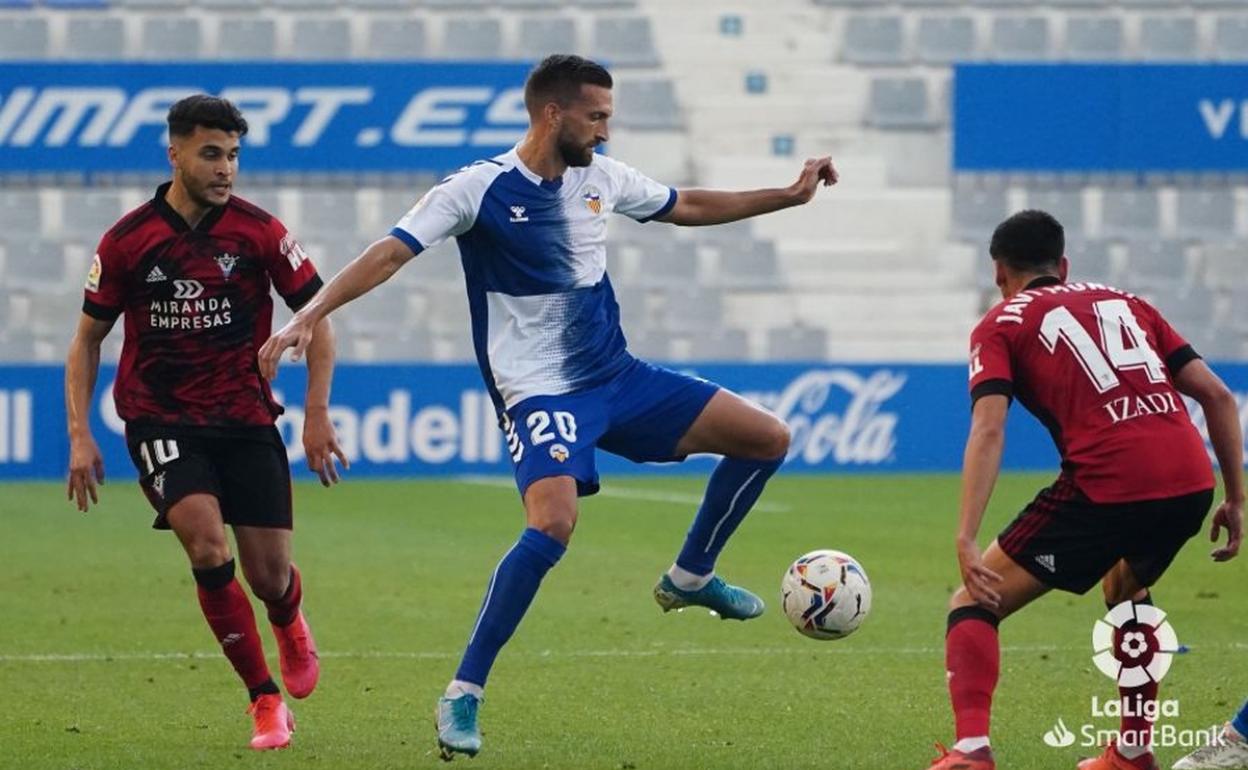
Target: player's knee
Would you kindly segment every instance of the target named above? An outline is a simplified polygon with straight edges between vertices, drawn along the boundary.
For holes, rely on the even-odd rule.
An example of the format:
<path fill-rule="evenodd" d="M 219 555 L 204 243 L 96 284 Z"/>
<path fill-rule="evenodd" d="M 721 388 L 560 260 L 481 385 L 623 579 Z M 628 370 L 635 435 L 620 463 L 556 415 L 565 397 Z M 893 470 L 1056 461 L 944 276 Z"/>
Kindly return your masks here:
<path fill-rule="evenodd" d="M 289 586 L 290 576 L 290 565 L 273 564 L 257 567 L 244 565 L 244 574 L 253 594 L 263 601 L 277 601 L 284 596 Z"/>
<path fill-rule="evenodd" d="M 757 449 L 759 455 L 757 459 L 770 461 L 775 460 L 781 460 L 787 456 L 791 442 L 791 431 L 787 423 L 777 418 L 773 418 L 761 437 Z"/>
<path fill-rule="evenodd" d="M 529 525 L 535 529 L 565 545 L 569 543 L 575 528 L 577 519 L 575 511 L 549 514 L 533 517 Z"/>
<path fill-rule="evenodd" d="M 183 539 L 184 546 L 193 569 L 210 569 L 224 564 L 231 559 L 231 554 L 228 541 L 213 534 L 191 535 Z"/>

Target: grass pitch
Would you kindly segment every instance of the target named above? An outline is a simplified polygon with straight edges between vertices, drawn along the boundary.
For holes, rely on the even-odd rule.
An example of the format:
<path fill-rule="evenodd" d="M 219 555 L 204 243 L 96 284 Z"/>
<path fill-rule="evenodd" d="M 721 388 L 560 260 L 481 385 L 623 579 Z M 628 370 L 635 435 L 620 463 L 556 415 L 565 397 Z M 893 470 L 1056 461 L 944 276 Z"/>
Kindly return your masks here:
<path fill-rule="evenodd" d="M 722 622 L 700 611 L 663 615 L 650 597 L 650 587 L 678 549 L 703 483 L 701 478 L 612 478 L 604 490 L 634 495 L 587 499 L 571 549 L 553 573 L 493 673 L 482 718 L 486 746 L 477 760 L 455 760 L 475 770 L 494 768 L 836 768 L 902 770 L 927 768 L 933 740 L 949 741 L 952 729 L 942 667 L 945 604 L 958 579 L 953 547 L 958 479 L 952 476 L 787 477 L 780 475 L 720 561 L 722 575 L 757 590 L 770 602 L 766 615 L 748 623 Z M 0 768 L 382 768 L 439 766 L 431 723 L 434 702 L 454 670 L 492 567 L 523 526 L 517 496 L 505 485 L 444 481 L 349 481 L 335 490 L 297 486 L 297 559 L 304 573 L 306 606 L 323 655 L 322 683 L 310 699 L 293 704 L 299 724 L 292 750 L 261 755 L 247 749 L 246 698 L 197 611 L 189 569 L 172 535 L 148 530 L 151 514 L 131 480 L 105 486 L 102 506 L 85 517 L 70 509 L 59 485 L 6 485 L 0 500 Z M 1090 716 L 1091 697 L 1114 698 L 1113 684 L 1091 666 L 1090 630 L 1104 610 L 1100 597 L 1053 594 L 1003 625 L 1003 673 L 995 710 L 994 741 L 1002 769 L 1069 768 L 1091 748 L 1048 748 L 1041 739 L 1060 717 L 1076 733 L 1085 722 L 1110 730 L 1117 720 Z M 1248 562 L 1212 565 L 1205 542 L 1192 542 L 1154 594 L 1191 653 L 1177 658 L 1161 696 L 1180 700 L 1179 728 L 1205 728 L 1228 717 L 1248 693 Z M 843 642 L 817 642 L 798 636 L 777 609 L 780 574 L 795 556 L 821 546 L 846 550 L 860 559 L 874 582 L 874 612 L 859 632 Z M 984 531 L 994 534 L 1047 478 L 1004 476 Z M 1157 752 L 1165 767 L 1185 751 L 1173 747 Z"/>

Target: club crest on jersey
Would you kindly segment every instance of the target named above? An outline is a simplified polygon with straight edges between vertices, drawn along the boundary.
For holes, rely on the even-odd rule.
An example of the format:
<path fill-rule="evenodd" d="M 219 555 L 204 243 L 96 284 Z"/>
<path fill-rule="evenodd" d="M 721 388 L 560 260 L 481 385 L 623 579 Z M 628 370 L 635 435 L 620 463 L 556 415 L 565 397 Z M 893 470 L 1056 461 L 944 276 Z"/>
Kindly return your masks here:
<path fill-rule="evenodd" d="M 566 446 L 559 444 L 553 444 L 549 450 L 550 456 L 558 462 L 563 463 L 567 460 L 570 454 Z"/>
<path fill-rule="evenodd" d="M 227 252 L 218 255 L 214 258 L 220 269 L 224 277 L 228 279 L 231 275 L 239 259 L 238 256 Z"/>
<path fill-rule="evenodd" d="M 601 193 L 595 186 L 589 186 L 585 188 L 582 197 L 590 211 L 597 215 L 601 213 L 602 209 L 602 202 Z"/>
<path fill-rule="evenodd" d="M 94 293 L 99 291 L 102 274 L 102 262 L 98 254 L 95 254 L 86 280 L 85 286 L 86 290 Z"/>
<path fill-rule="evenodd" d="M 526 206 L 513 205 L 509 207 L 512 214 L 509 222 L 518 223 L 528 222 L 530 220 L 526 215 Z"/>

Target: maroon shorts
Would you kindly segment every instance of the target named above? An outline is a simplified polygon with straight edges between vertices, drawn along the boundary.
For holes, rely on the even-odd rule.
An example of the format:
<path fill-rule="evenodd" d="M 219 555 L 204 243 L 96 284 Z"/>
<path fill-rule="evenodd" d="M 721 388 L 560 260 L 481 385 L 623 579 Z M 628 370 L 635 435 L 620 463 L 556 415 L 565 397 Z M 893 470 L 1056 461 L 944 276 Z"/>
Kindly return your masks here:
<path fill-rule="evenodd" d="M 285 447 L 277 430 L 270 426 L 231 428 L 207 428 L 143 424 L 127 426 L 126 437 L 130 455 L 140 475 L 139 484 L 157 514 L 152 527 L 169 530 L 167 514 L 178 501 L 190 494 L 203 493 L 217 497 L 225 524 L 290 529 L 293 524 L 291 476 Z"/>
<path fill-rule="evenodd" d="M 1100 504 L 1089 500 L 1069 479 L 1062 477 L 1053 485 L 1043 490 L 1000 535 L 997 540 L 1005 553 L 1040 581 L 1051 588 L 1081 594 L 1092 588 L 1120 561 L 1125 560 L 1142 586 L 1151 586 L 1161 577 L 1187 541 L 1201 529 L 1213 502 L 1213 489 L 1176 497 L 1127 503 Z"/>

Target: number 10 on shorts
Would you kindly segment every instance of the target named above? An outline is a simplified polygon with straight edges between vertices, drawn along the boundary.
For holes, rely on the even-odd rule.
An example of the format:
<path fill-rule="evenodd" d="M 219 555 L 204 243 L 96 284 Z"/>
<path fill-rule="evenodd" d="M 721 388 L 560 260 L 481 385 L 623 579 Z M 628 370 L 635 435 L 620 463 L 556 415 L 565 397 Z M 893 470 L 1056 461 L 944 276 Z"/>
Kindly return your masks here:
<path fill-rule="evenodd" d="M 156 472 L 157 468 L 175 460 L 181 455 L 176 440 L 171 439 L 165 440 L 155 439 L 140 443 L 139 448 L 140 457 L 144 467 L 145 475 L 150 475 Z"/>

